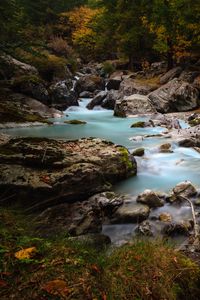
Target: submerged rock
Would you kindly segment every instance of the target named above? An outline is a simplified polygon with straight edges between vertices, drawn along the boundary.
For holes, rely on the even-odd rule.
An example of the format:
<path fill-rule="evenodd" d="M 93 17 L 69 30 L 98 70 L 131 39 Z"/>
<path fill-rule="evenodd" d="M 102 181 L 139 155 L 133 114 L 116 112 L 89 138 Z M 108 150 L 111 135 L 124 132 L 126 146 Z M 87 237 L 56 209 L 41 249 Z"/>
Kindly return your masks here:
<path fill-rule="evenodd" d="M 135 149 L 132 153 L 133 156 L 143 156 L 145 152 L 145 149 L 143 148 L 139 148 Z"/>
<path fill-rule="evenodd" d="M 102 91 L 100 92 L 88 103 L 87 108 L 89 109 L 93 109 L 95 106 L 100 105 L 101 105 L 103 101 L 106 97 L 107 96 L 107 92 L 106 91 Z"/>
<path fill-rule="evenodd" d="M 32 210 L 41 210 L 59 203 L 82 200 L 86 199 L 92 195 L 109 189 L 111 184 L 136 174 L 137 170 L 136 162 L 127 149 L 121 146 L 114 145 L 113 143 L 96 139 L 82 139 L 74 141 L 61 141 L 42 138 L 15 138 L 0 146 L 0 192 L 5 192 L 9 193 L 10 201 L 21 203 Z"/>
<path fill-rule="evenodd" d="M 70 120 L 64 121 L 65 124 L 78 125 L 84 125 L 88 123 L 86 121 L 78 120 L 73 119 L 75 120 Z"/>

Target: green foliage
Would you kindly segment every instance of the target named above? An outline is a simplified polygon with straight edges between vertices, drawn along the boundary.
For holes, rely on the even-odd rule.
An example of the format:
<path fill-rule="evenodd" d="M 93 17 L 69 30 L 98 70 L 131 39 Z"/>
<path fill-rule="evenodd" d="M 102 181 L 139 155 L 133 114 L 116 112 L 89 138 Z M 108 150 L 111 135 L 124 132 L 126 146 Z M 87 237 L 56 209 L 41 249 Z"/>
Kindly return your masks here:
<path fill-rule="evenodd" d="M 108 61 L 105 61 L 103 64 L 103 71 L 104 73 L 109 75 L 113 73 L 115 70 L 115 66 L 114 68 L 113 64 Z"/>

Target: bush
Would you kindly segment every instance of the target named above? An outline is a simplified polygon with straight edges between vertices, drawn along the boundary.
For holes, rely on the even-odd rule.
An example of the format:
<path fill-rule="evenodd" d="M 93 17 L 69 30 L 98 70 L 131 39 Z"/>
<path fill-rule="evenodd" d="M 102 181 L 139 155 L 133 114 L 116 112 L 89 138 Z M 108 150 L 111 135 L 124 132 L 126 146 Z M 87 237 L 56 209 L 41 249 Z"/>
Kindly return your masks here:
<path fill-rule="evenodd" d="M 116 70 L 114 66 L 110 62 L 106 61 L 103 63 L 103 71 L 104 73 L 109 75 L 115 71 Z"/>
<path fill-rule="evenodd" d="M 48 45 L 49 48 L 57 55 L 62 55 L 68 57 L 73 55 L 73 50 L 68 44 L 66 40 L 65 40 L 61 37 L 57 36 L 53 36 L 50 41 Z"/>

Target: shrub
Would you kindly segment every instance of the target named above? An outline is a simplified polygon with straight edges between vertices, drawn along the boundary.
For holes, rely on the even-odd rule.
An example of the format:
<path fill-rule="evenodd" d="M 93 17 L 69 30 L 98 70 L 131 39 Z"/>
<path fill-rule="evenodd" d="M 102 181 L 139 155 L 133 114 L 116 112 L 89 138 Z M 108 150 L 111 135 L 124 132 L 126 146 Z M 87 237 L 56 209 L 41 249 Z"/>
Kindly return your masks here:
<path fill-rule="evenodd" d="M 104 73 L 109 75 L 115 71 L 116 70 L 114 66 L 110 62 L 106 61 L 103 63 L 103 71 Z"/>

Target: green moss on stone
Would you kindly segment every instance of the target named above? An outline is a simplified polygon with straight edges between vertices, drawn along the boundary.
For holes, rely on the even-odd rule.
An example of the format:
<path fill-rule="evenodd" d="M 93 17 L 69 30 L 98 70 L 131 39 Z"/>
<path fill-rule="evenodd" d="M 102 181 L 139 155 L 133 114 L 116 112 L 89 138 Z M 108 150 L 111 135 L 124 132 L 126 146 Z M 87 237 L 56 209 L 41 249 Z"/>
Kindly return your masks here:
<path fill-rule="evenodd" d="M 145 122 L 141 121 L 137 121 L 139 122 L 134 123 L 129 127 L 133 128 L 144 128 L 145 126 Z"/>
<path fill-rule="evenodd" d="M 88 123 L 86 121 L 76 120 L 67 120 L 69 121 L 64 121 L 65 124 L 78 125 L 84 125 Z"/>
<path fill-rule="evenodd" d="M 133 171 L 134 167 L 132 161 L 130 160 L 129 153 L 127 149 L 123 147 L 120 147 L 119 150 L 121 154 L 121 158 L 122 162 L 126 164 L 127 168 L 127 170 L 132 171 Z"/>

